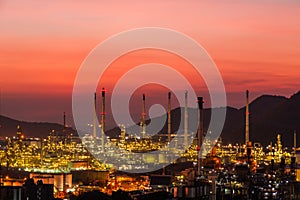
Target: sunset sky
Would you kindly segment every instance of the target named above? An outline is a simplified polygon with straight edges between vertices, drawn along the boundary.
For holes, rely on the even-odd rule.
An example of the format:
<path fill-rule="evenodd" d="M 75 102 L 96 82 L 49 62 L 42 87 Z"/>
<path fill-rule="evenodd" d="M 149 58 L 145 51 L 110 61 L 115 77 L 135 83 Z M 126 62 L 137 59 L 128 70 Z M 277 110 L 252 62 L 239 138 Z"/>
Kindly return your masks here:
<path fill-rule="evenodd" d="M 283 95 L 288 97 L 300 90 L 300 1 L 296 0 L 277 1 L 261 0 L 225 1 L 197 1 L 161 0 L 143 1 L 139 0 L 117 1 L 101 1 L 89 0 L 85 1 L 49 0 L 38 1 L 34 0 L 21 1 L 13 0 L 0 0 L 0 68 L 1 114 L 21 120 L 60 122 L 63 110 L 71 115 L 73 85 L 77 72 L 85 58 L 94 47 L 109 37 L 120 32 L 135 28 L 150 27 L 160 27 L 173 29 L 183 33 L 194 39 L 206 49 L 218 67 L 223 78 L 227 94 L 228 105 L 239 108 L 245 104 L 244 94 L 246 89 L 250 90 L 251 100 L 263 94 Z M 172 56 L 145 51 L 131 55 L 119 65 L 125 65 L 139 61 L 151 61 L 150 57 L 169 64 L 178 64 Z"/>

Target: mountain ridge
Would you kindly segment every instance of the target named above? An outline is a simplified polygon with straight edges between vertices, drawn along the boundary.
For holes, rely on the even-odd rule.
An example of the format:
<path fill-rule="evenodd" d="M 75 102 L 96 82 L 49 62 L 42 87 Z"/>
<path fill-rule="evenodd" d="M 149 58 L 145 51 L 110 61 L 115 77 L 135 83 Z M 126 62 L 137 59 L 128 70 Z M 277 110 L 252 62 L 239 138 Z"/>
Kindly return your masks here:
<path fill-rule="evenodd" d="M 293 142 L 293 134 L 294 130 L 300 131 L 300 91 L 288 98 L 283 96 L 273 95 L 262 95 L 255 99 L 250 104 L 250 140 L 254 142 L 258 141 L 265 145 L 271 142 L 275 142 L 278 133 L 282 134 L 282 141 L 284 146 L 292 146 Z M 16 134 L 16 130 L 17 125 L 21 125 L 22 129 L 27 136 L 31 137 L 45 137 L 49 134 L 51 130 L 56 130 L 60 132 L 64 129 L 63 125 L 57 123 L 45 122 L 31 122 L 21 121 L 0 115 L 0 121 L 1 125 L 0 130 L 0 137 L 13 136 Z M 226 113 L 226 117 L 224 127 L 221 136 L 225 143 L 244 143 L 245 123 L 245 106 L 240 109 L 228 106 Z M 173 129 L 178 124 L 176 120 L 180 119 L 180 108 L 176 108 L 171 111 L 172 125 Z M 206 132 L 209 123 L 211 108 L 204 108 L 204 129 Z M 118 134 L 119 128 L 116 127 L 107 131 L 107 134 L 113 136 Z M 166 123 L 161 132 L 166 132 Z M 152 119 L 153 120 L 159 120 L 160 117 Z M 69 128 L 69 131 L 75 132 L 73 129 Z M 298 145 L 300 140 L 298 137 L 297 141 Z M 215 109 L 225 109 L 223 108 L 212 108 Z M 193 112 L 197 112 L 196 108 Z"/>

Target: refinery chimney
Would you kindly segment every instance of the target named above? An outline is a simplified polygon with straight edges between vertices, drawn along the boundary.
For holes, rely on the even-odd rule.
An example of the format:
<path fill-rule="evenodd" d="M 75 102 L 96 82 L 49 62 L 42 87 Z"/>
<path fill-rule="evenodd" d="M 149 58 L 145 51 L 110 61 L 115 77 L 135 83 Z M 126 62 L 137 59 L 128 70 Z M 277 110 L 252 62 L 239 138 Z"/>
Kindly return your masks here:
<path fill-rule="evenodd" d="M 293 151 L 294 155 L 295 157 L 296 155 L 297 141 L 296 132 L 296 130 L 294 130 L 294 153 Z"/>
<path fill-rule="evenodd" d="M 144 138 L 146 133 L 146 125 L 145 118 L 146 114 L 145 101 L 145 94 L 143 94 L 142 99 L 142 111 L 141 126 L 141 137 Z"/>
<path fill-rule="evenodd" d="M 184 149 L 187 149 L 188 147 L 188 93 L 186 90 L 185 95 L 185 100 L 184 115 Z"/>
<path fill-rule="evenodd" d="M 168 124 L 167 132 L 168 136 L 168 142 L 172 141 L 171 140 L 171 92 L 169 92 L 168 95 L 168 112 L 167 110 L 168 114 L 167 112 L 168 122 L 167 122 Z"/>
<path fill-rule="evenodd" d="M 197 175 L 199 176 L 203 175 L 201 173 L 202 163 L 202 159 L 201 146 L 203 142 L 203 97 L 198 97 L 198 101 L 199 119 L 199 123 L 197 135 L 197 148 L 198 152 L 197 167 Z"/>
<path fill-rule="evenodd" d="M 105 135 L 105 88 L 102 88 L 102 104 L 101 119 L 101 125 L 102 131 Z"/>
<path fill-rule="evenodd" d="M 102 150 L 104 153 L 104 146 L 105 130 L 105 88 L 102 88 L 102 105 L 101 120 L 101 126 L 102 132 L 101 137 L 102 135 L 101 142 Z"/>
<path fill-rule="evenodd" d="M 247 89 L 246 94 L 246 114 L 245 112 L 246 117 L 246 121 L 245 134 L 245 144 L 247 145 L 249 141 L 249 92 Z"/>
<path fill-rule="evenodd" d="M 66 127 L 66 113 L 64 111 L 63 116 L 63 126 L 65 130 Z"/>
<path fill-rule="evenodd" d="M 97 96 L 96 98 L 97 95 L 95 91 L 94 96 L 94 110 L 93 125 L 93 135 L 95 139 L 97 135 L 97 126 L 96 128 L 97 121 L 97 117 L 96 104 L 97 104 L 96 100 Z"/>

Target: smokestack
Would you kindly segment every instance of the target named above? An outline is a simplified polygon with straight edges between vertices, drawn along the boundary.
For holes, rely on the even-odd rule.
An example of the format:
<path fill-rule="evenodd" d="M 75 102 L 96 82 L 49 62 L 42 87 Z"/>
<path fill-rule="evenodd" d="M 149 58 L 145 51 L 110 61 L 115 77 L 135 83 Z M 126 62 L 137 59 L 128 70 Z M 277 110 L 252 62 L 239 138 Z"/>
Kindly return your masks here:
<path fill-rule="evenodd" d="M 101 122 L 102 132 L 105 133 L 105 88 L 102 88 L 102 107 L 101 118 Z"/>
<path fill-rule="evenodd" d="M 102 137 L 101 143 L 102 147 L 103 152 L 104 150 L 104 146 L 105 130 L 105 90 L 106 92 L 105 88 L 102 88 L 102 108 L 101 117 L 101 121 L 102 135 L 101 133 Z"/>
<path fill-rule="evenodd" d="M 97 120 L 96 122 L 97 118 L 97 113 L 96 108 L 97 100 L 96 102 L 97 95 L 95 91 L 94 96 L 94 111 L 93 126 L 93 136 L 96 137 L 97 135 L 97 126 L 96 128 L 97 124 L 96 126 L 97 122 L 96 124 Z"/>
<path fill-rule="evenodd" d="M 203 97 L 198 97 L 198 101 L 199 117 L 199 123 L 197 135 L 197 144 L 199 153 L 198 156 L 197 165 L 198 163 L 197 172 L 198 176 L 201 176 L 202 159 L 201 150 L 201 146 L 203 142 L 203 102 Z"/>
<path fill-rule="evenodd" d="M 168 112 L 167 110 L 168 114 L 167 112 L 168 122 L 168 127 L 167 131 L 168 135 L 168 140 L 170 143 L 171 139 L 171 92 L 169 92 L 168 95 Z"/>
<path fill-rule="evenodd" d="M 141 132 L 142 138 L 144 138 L 146 133 L 146 125 L 145 118 L 146 114 L 145 101 L 145 94 L 143 94 L 142 97 L 142 112 L 141 127 Z"/>
<path fill-rule="evenodd" d="M 249 92 L 247 89 L 246 94 L 246 114 L 245 112 L 246 117 L 246 121 L 245 134 L 245 145 L 246 143 L 246 146 L 249 141 Z"/>
<path fill-rule="evenodd" d="M 66 128 L 66 115 L 64 111 L 63 116 L 63 127 Z"/>
<path fill-rule="evenodd" d="M 184 115 L 184 148 L 187 149 L 188 147 L 188 93 L 186 90 L 185 95 L 185 100 Z"/>
<path fill-rule="evenodd" d="M 294 130 L 294 156 L 296 156 L 297 140 L 296 133 L 296 130 Z"/>

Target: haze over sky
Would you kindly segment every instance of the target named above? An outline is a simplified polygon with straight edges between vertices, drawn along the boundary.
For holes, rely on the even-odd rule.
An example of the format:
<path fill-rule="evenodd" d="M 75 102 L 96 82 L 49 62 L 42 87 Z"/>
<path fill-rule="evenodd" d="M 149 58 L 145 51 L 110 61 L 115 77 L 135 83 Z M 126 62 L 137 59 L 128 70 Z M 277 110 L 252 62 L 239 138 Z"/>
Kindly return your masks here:
<path fill-rule="evenodd" d="M 120 1 L 97 1 L 45 0 L 41 1 L 31 0 L 24 1 L 10 0 L 0 0 L 0 77 L 1 99 L 1 114 L 21 120 L 60 122 L 63 110 L 71 114 L 71 100 L 73 84 L 77 71 L 85 58 L 95 46 L 110 36 L 129 29 L 154 26 L 173 29 L 183 33 L 193 38 L 205 48 L 217 65 L 223 78 L 227 94 L 228 106 L 241 107 L 245 104 L 244 93 L 246 89 L 250 90 L 252 100 L 262 94 L 271 94 L 289 96 L 298 91 L 300 86 L 300 1 L 295 0 L 277 1 L 262 0 L 224 1 L 182 1 L 160 0 L 144 1 L 138 0 Z M 146 60 L 153 57 L 158 60 L 169 59 L 165 63 L 176 64 L 175 58 L 155 52 L 138 52 L 127 59 L 124 63 L 129 64 L 138 60 Z"/>

